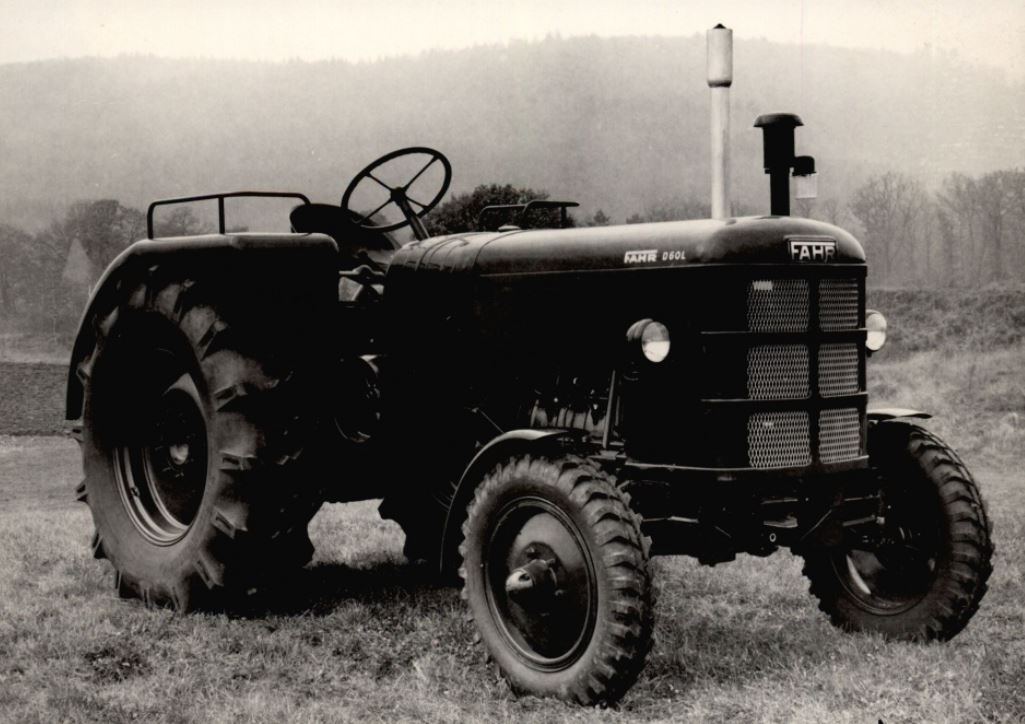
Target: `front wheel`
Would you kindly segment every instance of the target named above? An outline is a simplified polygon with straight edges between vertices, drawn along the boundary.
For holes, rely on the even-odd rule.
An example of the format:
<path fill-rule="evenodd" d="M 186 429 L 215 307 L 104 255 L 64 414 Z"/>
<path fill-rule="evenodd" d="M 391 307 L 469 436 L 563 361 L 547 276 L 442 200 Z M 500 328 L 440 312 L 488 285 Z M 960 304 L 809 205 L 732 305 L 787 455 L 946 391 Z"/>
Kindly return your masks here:
<path fill-rule="evenodd" d="M 462 560 L 463 595 L 487 652 L 514 691 L 542 696 L 554 696 L 587 705 L 616 702 L 637 679 L 652 640 L 652 606 L 648 560 L 638 518 L 613 480 L 585 460 L 573 457 L 550 459 L 521 456 L 498 467 L 479 485 L 463 526 Z"/>
<path fill-rule="evenodd" d="M 948 640 L 962 630 L 975 613 L 987 588 L 993 550 L 990 525 L 978 487 L 960 458 L 938 437 L 916 425 L 898 421 L 877 423 L 869 432 L 870 464 L 880 484 L 884 536 L 875 544 L 858 547 L 851 545 L 805 552 L 805 575 L 810 579 L 811 591 L 833 624 L 845 630 L 873 632 L 898 640 Z"/>

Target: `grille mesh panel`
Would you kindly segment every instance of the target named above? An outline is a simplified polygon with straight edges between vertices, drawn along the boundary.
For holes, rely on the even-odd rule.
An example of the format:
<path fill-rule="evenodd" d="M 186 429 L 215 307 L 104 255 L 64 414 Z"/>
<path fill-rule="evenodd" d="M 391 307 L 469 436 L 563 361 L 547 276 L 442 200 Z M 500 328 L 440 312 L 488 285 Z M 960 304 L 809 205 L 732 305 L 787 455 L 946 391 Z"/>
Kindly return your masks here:
<path fill-rule="evenodd" d="M 809 325 L 809 284 L 807 279 L 775 279 L 771 280 L 753 280 L 748 285 L 747 310 L 748 330 L 759 332 L 794 332 L 807 330 Z"/>
<path fill-rule="evenodd" d="M 844 408 L 840 409 L 829 409 L 820 411 L 819 422 L 820 427 L 819 438 L 819 454 L 822 463 L 833 463 L 856 458 L 860 453 L 861 428 L 859 411 L 855 408 Z"/>
<path fill-rule="evenodd" d="M 858 348 L 856 344 L 823 344 L 819 350 L 819 386 L 820 394 L 824 397 L 831 397 L 859 393 L 859 363 Z"/>
<path fill-rule="evenodd" d="M 832 332 L 858 329 L 861 313 L 861 282 L 856 278 L 822 278 L 818 279 L 776 278 L 747 281 L 746 324 L 748 331 L 763 333 L 808 333 L 809 339 L 780 339 L 781 344 L 755 344 L 746 350 L 746 390 L 748 399 L 769 401 L 789 399 L 809 399 L 817 384 L 817 395 L 825 399 L 858 394 L 861 390 L 859 370 L 863 352 L 856 342 L 824 342 L 815 338 L 816 331 Z M 766 469 L 808 466 L 814 458 L 827 465 L 856 459 L 862 452 L 863 436 L 861 407 L 817 411 L 785 410 L 751 412 L 747 418 L 747 442 L 748 464 L 754 468 Z M 811 431 L 813 414 L 818 416 L 818 451 L 812 449 Z M 817 363 L 818 381 L 811 379 L 811 369 Z M 811 317 L 811 308 L 816 301 L 818 319 Z"/>
<path fill-rule="evenodd" d="M 749 348 L 747 359 L 747 373 L 748 397 L 752 399 L 765 400 L 792 398 L 805 398 L 810 395 L 809 382 L 809 357 L 808 348 L 804 345 L 763 345 Z"/>
<path fill-rule="evenodd" d="M 821 279 L 819 285 L 819 309 L 820 325 L 823 330 L 830 331 L 852 329 L 856 329 L 858 325 L 859 313 L 859 304 L 858 283 L 857 279 Z"/>
<path fill-rule="evenodd" d="M 766 468 L 802 466 L 811 464 L 809 421 L 808 413 L 801 411 L 778 411 L 752 414 L 748 420 L 748 450 L 750 465 L 756 468 Z"/>

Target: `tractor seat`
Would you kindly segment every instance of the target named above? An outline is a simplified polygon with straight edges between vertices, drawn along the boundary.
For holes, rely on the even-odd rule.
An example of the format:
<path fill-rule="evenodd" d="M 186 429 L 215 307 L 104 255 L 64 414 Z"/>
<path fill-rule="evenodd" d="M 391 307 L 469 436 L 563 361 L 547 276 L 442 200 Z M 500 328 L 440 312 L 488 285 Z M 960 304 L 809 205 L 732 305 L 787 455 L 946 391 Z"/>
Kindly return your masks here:
<path fill-rule="evenodd" d="M 339 247 L 339 269 L 351 269 L 370 262 L 372 267 L 376 267 L 382 270 L 386 269 L 398 246 L 389 234 L 360 227 L 347 212 L 340 207 L 326 204 L 309 203 L 296 206 L 291 212 L 289 218 L 293 231 L 299 233 L 322 233 L 334 239 Z"/>

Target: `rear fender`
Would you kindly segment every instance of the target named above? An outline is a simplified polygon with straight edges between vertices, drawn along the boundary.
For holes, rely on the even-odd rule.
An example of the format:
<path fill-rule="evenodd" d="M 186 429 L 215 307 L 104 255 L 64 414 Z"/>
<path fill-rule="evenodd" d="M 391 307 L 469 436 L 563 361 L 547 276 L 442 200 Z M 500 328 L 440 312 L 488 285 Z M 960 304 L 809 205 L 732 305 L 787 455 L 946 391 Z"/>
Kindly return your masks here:
<path fill-rule="evenodd" d="M 448 509 L 442 535 L 441 570 L 444 574 L 454 574 L 458 566 L 458 545 L 460 540 L 462 523 L 477 486 L 486 474 L 504 459 L 529 453 L 548 450 L 581 437 L 580 431 L 551 429 L 519 429 L 504 433 L 489 442 L 478 452 L 462 474 L 455 488 L 452 501 Z"/>
<path fill-rule="evenodd" d="M 91 353 L 97 341 L 96 321 L 103 319 L 122 304 L 135 286 L 159 268 L 161 274 L 174 278 L 215 278 L 230 288 L 259 271 L 269 273 L 284 286 L 291 283 L 324 284 L 324 292 L 313 295 L 327 305 L 337 302 L 336 243 L 330 237 L 320 234 L 217 234 L 167 239 L 138 241 L 121 253 L 104 272 L 92 293 L 81 318 L 71 356 L 66 396 L 66 420 L 76 420 L 82 415 L 83 385 L 78 373 L 79 364 Z"/>

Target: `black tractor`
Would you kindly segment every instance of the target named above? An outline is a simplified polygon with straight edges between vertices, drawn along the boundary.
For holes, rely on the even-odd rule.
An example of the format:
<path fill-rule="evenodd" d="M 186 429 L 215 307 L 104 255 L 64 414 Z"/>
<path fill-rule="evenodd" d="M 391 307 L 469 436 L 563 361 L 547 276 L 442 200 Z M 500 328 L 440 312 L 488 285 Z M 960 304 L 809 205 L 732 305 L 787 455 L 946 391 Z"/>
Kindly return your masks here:
<path fill-rule="evenodd" d="M 638 677 L 652 641 L 653 612 L 650 555 L 688 554 L 709 565 L 786 548 L 803 558 L 812 593 L 835 626 L 905 640 L 947 640 L 966 627 L 985 592 L 993 547 L 983 501 L 968 469 L 948 446 L 913 420 L 924 412 L 867 407 L 866 357 L 884 344 L 886 320 L 865 308 L 866 255 L 854 236 L 835 226 L 785 215 L 581 228 L 524 229 L 531 215 L 556 218 L 571 204 L 552 202 L 483 213 L 480 231 L 430 238 L 424 224 L 448 188 L 452 167 L 437 151 L 411 147 L 383 157 L 357 174 L 338 205 L 313 204 L 298 194 L 231 193 L 156 202 L 148 209 L 149 237 L 132 245 L 109 267 L 86 308 L 71 362 L 66 417 L 79 422 L 85 477 L 77 491 L 94 518 L 93 554 L 111 561 L 119 594 L 183 611 L 227 606 L 272 587 L 311 559 L 307 525 L 323 502 L 382 498 L 381 513 L 403 527 L 406 557 L 457 581 L 486 650 L 514 690 L 595 704 L 616 702 Z M 296 197 L 288 234 L 226 232 L 224 207 L 239 195 Z M 154 239 L 153 215 L 162 205 L 203 200 L 219 205 L 219 234 Z M 410 226 L 416 239 L 400 246 L 391 234 Z M 379 191 L 377 201 L 354 203 L 357 193 Z M 393 168 L 413 161 L 405 178 L 395 181 Z"/>

